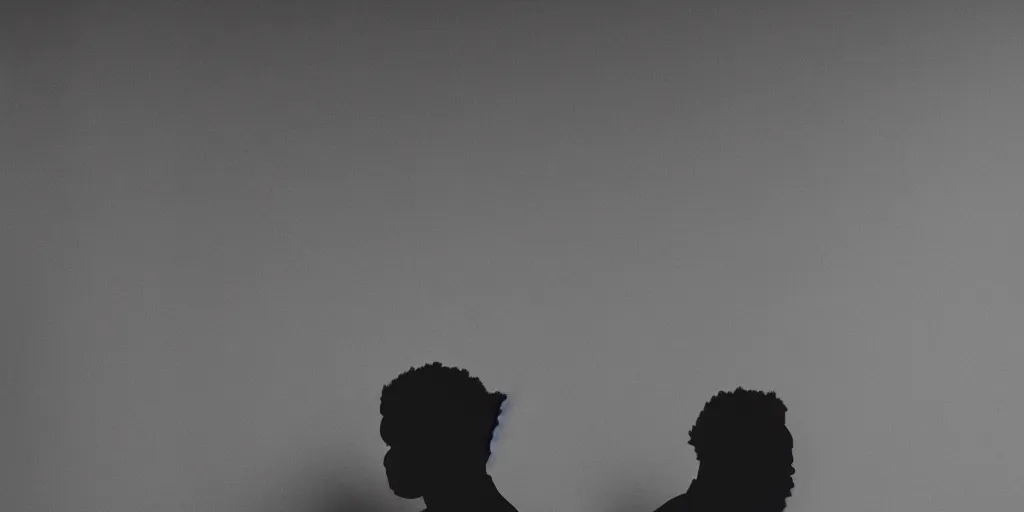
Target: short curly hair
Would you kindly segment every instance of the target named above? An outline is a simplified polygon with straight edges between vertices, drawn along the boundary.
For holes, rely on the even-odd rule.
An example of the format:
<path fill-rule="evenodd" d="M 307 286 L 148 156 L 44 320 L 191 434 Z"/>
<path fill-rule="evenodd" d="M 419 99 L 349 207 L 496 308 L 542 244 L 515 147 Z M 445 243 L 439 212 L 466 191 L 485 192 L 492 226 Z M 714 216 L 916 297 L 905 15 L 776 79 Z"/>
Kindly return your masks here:
<path fill-rule="evenodd" d="M 785 415 L 788 409 L 774 391 L 765 392 L 738 387 L 732 392 L 721 391 L 708 401 L 689 432 L 689 444 L 695 448 L 698 459 L 704 454 L 732 444 L 739 443 L 775 428 L 785 426 Z"/>
<path fill-rule="evenodd" d="M 445 430 L 455 430 L 482 444 L 490 455 L 489 447 L 507 396 L 500 392 L 489 392 L 479 378 L 472 377 L 467 370 L 443 365 L 437 361 L 417 368 L 411 367 L 382 388 L 380 413 L 385 416 L 426 418 L 433 424 L 443 425 Z"/>

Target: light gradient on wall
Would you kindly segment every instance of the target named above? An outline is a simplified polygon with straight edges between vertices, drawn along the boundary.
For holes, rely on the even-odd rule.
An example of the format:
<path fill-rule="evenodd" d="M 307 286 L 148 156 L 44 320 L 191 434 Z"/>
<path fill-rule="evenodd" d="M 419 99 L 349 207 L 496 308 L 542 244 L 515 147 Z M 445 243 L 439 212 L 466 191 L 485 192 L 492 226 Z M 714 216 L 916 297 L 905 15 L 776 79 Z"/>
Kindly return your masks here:
<path fill-rule="evenodd" d="M 738 385 L 779 391 L 795 438 L 796 486 L 789 511 L 1018 511 L 1024 474 L 1021 388 L 1024 221 L 1024 82 L 1021 8 L 984 3 L 898 2 L 855 2 L 473 2 L 433 8 L 350 2 L 181 2 L 153 8 L 125 2 L 13 8 L 6 18 L 3 211 L 4 329 L 4 511 L 415 511 L 422 506 L 388 494 L 377 428 L 380 387 L 403 370 L 433 360 L 464 367 L 511 398 L 490 468 L 499 486 L 520 510 L 628 512 L 650 510 L 684 490 L 697 469 L 685 433 L 712 394 Z"/>

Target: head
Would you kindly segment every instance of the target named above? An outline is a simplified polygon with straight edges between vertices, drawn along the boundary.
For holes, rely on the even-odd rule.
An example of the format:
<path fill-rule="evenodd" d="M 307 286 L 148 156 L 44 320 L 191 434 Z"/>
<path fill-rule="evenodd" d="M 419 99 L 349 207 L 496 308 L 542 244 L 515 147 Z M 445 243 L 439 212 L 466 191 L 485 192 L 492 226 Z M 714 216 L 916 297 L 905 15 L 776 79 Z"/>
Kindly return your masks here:
<path fill-rule="evenodd" d="M 785 423 L 786 405 L 773 393 L 738 388 L 731 392 L 720 392 L 706 404 L 690 432 L 689 444 L 694 447 L 700 466 L 698 479 L 703 479 L 705 485 L 713 488 L 718 484 L 724 489 L 740 487 L 757 505 L 753 510 L 782 511 L 793 488 L 793 439 Z"/>
<path fill-rule="evenodd" d="M 486 473 L 486 464 L 490 456 L 490 444 L 506 394 L 496 392 L 488 392 L 480 380 L 470 376 L 467 370 L 444 366 L 436 362 L 417 368 L 411 368 L 383 387 L 380 410 L 382 415 L 380 430 L 382 439 L 389 447 L 384 463 L 389 484 L 396 495 L 409 499 L 419 498 L 431 489 L 452 480 Z"/>

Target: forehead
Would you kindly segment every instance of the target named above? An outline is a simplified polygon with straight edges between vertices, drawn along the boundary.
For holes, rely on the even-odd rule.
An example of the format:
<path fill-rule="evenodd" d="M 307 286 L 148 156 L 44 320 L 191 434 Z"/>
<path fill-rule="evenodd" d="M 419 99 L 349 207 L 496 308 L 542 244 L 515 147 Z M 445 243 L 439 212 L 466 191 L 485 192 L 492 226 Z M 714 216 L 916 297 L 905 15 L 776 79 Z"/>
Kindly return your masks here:
<path fill-rule="evenodd" d="M 793 438 L 791 433 L 785 425 L 781 425 L 764 431 L 763 438 L 768 441 L 779 446 L 783 446 L 791 449 L 793 445 Z"/>
<path fill-rule="evenodd" d="M 734 438 L 721 439 L 721 442 L 725 442 L 731 445 L 744 446 L 744 449 L 750 449 L 760 451 L 791 451 L 793 448 L 793 437 L 789 431 L 785 426 L 768 428 L 760 427 L 748 427 L 738 432 L 738 436 Z"/>
<path fill-rule="evenodd" d="M 381 438 L 391 445 L 397 442 L 403 443 L 433 438 L 438 435 L 441 424 L 428 418 L 399 415 L 386 415 L 381 418 L 379 427 Z"/>
<path fill-rule="evenodd" d="M 781 445 L 785 445 L 787 448 L 792 449 L 794 440 L 791 433 L 788 428 L 784 424 L 776 430 L 775 437 Z"/>

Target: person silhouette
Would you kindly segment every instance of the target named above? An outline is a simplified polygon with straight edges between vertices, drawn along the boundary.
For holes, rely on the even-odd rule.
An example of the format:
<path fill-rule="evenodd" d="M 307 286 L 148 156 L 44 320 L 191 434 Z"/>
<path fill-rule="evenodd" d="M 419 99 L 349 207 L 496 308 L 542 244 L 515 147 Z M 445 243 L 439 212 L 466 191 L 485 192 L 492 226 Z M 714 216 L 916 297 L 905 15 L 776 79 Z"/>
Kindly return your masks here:
<path fill-rule="evenodd" d="M 738 388 L 731 392 L 721 391 L 706 403 L 689 433 L 689 444 L 694 447 L 699 464 L 698 474 L 685 493 L 669 500 L 655 512 L 694 512 L 717 511 L 742 512 L 782 512 L 786 507 L 786 501 L 794 487 L 793 438 L 785 423 L 786 406 L 774 393 Z"/>
<path fill-rule="evenodd" d="M 490 445 L 506 395 L 499 392 L 488 392 L 480 380 L 470 376 L 467 370 L 447 366 L 434 362 L 418 368 L 411 368 L 383 387 L 380 409 L 381 415 L 380 436 L 389 448 L 383 461 L 389 486 L 396 496 L 407 499 L 423 498 L 426 508 L 423 512 L 518 512 L 498 490 L 486 468 L 491 454 Z"/>

